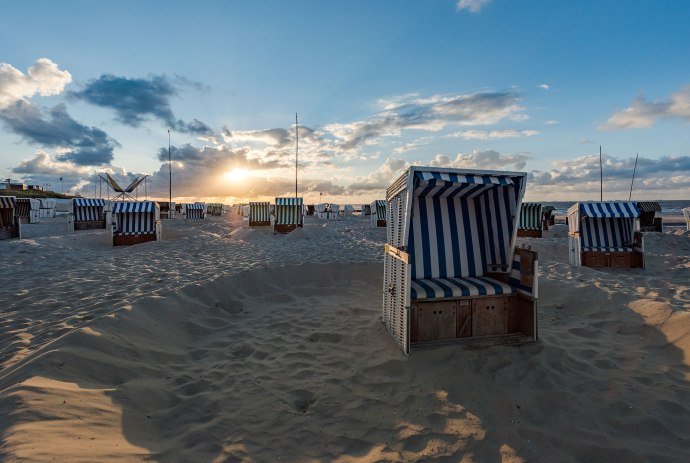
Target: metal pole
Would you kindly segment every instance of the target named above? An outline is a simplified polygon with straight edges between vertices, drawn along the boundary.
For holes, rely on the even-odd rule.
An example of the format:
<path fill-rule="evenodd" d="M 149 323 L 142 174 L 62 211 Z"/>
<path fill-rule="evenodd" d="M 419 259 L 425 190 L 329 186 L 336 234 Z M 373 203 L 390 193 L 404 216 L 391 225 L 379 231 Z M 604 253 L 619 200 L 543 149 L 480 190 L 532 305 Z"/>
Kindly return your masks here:
<path fill-rule="evenodd" d="M 171 155 L 171 148 L 170 135 L 170 131 L 168 128 L 169 142 L 169 207 L 168 209 L 170 210 L 172 202 L 172 173 L 171 166 L 172 168 Z"/>
<path fill-rule="evenodd" d="M 636 158 L 634 168 L 631 184 L 629 196 L 629 200 L 630 202 L 631 198 L 633 187 L 636 170 L 637 161 L 638 161 L 639 154 L 640 153 L 636 154 Z"/>
<path fill-rule="evenodd" d="M 299 144 L 298 121 L 298 115 L 296 112 L 295 117 L 296 144 L 295 170 L 295 207 L 296 215 L 295 219 L 297 222 L 299 213 L 298 204 L 298 148 Z"/>

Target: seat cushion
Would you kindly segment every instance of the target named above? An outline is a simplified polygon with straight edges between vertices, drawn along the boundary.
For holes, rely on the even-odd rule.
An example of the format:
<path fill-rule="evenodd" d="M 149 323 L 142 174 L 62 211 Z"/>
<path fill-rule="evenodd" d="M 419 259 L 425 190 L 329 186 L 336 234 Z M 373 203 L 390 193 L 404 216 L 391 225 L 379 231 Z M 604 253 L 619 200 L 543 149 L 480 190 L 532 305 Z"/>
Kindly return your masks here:
<path fill-rule="evenodd" d="M 582 247 L 582 252 L 632 252 L 635 250 L 631 247 Z"/>
<path fill-rule="evenodd" d="M 447 278 L 425 279 L 415 279 L 411 281 L 411 299 L 416 300 L 459 297 L 482 296 L 490 296 L 508 294 L 516 294 L 516 289 L 507 284 L 488 277 L 466 277 L 464 278 Z"/>

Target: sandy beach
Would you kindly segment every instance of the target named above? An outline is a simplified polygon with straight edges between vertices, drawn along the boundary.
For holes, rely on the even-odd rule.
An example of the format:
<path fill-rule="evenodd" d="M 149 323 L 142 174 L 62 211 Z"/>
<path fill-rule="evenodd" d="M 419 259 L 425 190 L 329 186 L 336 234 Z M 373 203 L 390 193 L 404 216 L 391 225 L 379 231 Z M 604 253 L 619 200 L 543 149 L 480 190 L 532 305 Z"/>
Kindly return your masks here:
<path fill-rule="evenodd" d="M 686 462 L 690 446 L 690 234 L 679 229 L 645 236 L 646 270 L 599 270 L 568 265 L 566 226 L 552 227 L 542 239 L 518 238 L 540 253 L 539 343 L 514 346 L 445 346 L 420 349 L 405 358 L 381 322 L 382 259 L 385 228 L 370 228 L 368 218 L 350 217 L 328 222 L 307 218 L 305 228 L 283 237 L 248 229 L 240 216 L 230 214 L 201 221 L 168 220 L 163 222 L 163 241 L 113 249 L 106 231 L 68 232 L 64 217 L 24 227 L 24 240 L 0 241 L 0 301 L 0 461 L 55 461 L 372 462 L 377 461 L 548 462 Z"/>

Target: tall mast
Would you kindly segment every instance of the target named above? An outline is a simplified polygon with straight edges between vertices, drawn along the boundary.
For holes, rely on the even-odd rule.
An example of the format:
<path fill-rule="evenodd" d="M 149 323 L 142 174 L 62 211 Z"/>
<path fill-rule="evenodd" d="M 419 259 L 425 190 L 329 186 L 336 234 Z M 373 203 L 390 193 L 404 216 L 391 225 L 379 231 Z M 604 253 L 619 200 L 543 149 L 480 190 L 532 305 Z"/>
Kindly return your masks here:
<path fill-rule="evenodd" d="M 634 181 L 636 170 L 637 163 L 638 161 L 639 154 L 640 153 L 636 154 L 636 158 L 634 168 L 633 173 L 630 190 L 629 197 L 629 202 L 631 199 L 632 191 L 633 189 Z"/>
<path fill-rule="evenodd" d="M 298 151 L 299 143 L 298 120 L 298 116 L 296 112 L 295 116 L 295 120 L 296 142 L 296 146 L 295 169 L 295 207 L 297 210 L 298 194 Z"/>
<path fill-rule="evenodd" d="M 171 152 L 170 131 L 168 128 L 169 142 L 169 195 L 169 203 L 168 210 L 170 211 L 171 206 L 172 202 L 172 171 Z"/>

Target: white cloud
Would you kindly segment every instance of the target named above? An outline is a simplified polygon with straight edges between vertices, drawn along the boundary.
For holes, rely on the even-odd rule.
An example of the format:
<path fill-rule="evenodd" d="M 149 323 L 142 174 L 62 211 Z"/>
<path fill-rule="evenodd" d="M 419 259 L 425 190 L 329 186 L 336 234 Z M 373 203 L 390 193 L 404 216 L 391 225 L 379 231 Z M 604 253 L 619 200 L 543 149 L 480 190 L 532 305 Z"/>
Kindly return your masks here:
<path fill-rule="evenodd" d="M 544 125 L 556 125 L 560 123 L 559 121 L 555 120 L 546 120 L 545 122 L 544 120 Z"/>
<path fill-rule="evenodd" d="M 449 135 L 450 137 L 461 138 L 468 140 L 490 140 L 494 139 L 517 138 L 534 136 L 539 134 L 539 132 L 534 130 L 521 130 L 507 129 L 505 130 L 495 130 L 491 131 L 479 130 L 469 130 L 456 132 Z"/>
<path fill-rule="evenodd" d="M 71 82 L 72 77 L 69 72 L 58 69 L 58 65 L 46 58 L 37 59 L 35 64 L 28 69 L 27 74 L 23 73 L 9 64 L 0 62 L 0 109 L 6 108 L 19 100 L 31 97 L 36 94 L 44 96 L 55 95 L 61 93 L 66 85 Z"/>
<path fill-rule="evenodd" d="M 616 112 L 608 119 L 606 123 L 599 126 L 599 130 L 620 130 L 644 128 L 648 128 L 654 125 L 656 119 L 671 119 L 676 118 L 686 122 L 690 122 L 690 85 L 682 89 L 678 92 L 673 94 L 666 100 L 652 102 L 647 100 L 642 96 L 635 99 L 628 108 L 621 111 Z"/>
<path fill-rule="evenodd" d="M 483 6 L 487 4 L 491 0 L 457 0 L 457 11 L 464 10 L 469 11 L 473 13 L 479 13 L 483 7 Z"/>
<path fill-rule="evenodd" d="M 542 89 L 544 90 L 548 90 L 550 89 L 550 85 L 545 83 L 540 83 L 542 84 L 538 84 L 537 87 Z"/>
<path fill-rule="evenodd" d="M 455 159 L 451 159 L 447 156 L 442 154 L 437 154 L 435 158 L 430 162 L 430 165 L 438 167 L 460 168 L 471 169 L 489 169 L 502 170 L 506 169 L 517 170 L 521 170 L 525 168 L 526 162 L 530 159 L 530 155 L 526 153 L 508 154 L 502 154 L 494 150 L 475 150 L 468 154 L 458 153 Z"/>

